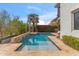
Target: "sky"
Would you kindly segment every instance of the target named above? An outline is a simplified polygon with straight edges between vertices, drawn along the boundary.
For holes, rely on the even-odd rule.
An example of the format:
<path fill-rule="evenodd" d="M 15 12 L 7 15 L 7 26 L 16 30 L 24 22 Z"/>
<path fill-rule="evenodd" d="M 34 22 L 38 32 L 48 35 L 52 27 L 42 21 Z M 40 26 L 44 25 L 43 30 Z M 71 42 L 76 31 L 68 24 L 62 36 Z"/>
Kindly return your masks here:
<path fill-rule="evenodd" d="M 53 3 L 0 3 L 0 10 L 4 10 L 8 11 L 8 13 L 12 16 L 19 16 L 20 17 L 20 21 L 21 20 L 25 23 L 26 23 L 28 19 L 27 19 L 29 14 L 34 13 L 39 15 L 39 23 L 37 24 L 42 25 L 46 25 L 50 23 L 50 21 L 54 19 L 57 15 L 57 8 L 55 8 L 55 4 Z"/>

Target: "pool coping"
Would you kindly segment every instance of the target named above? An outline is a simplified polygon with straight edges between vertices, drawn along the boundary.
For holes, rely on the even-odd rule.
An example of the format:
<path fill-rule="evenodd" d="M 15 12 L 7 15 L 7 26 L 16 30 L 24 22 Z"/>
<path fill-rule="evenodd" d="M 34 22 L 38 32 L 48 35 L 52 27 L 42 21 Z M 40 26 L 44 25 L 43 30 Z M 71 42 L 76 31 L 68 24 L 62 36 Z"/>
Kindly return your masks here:
<path fill-rule="evenodd" d="M 0 50 L 1 48 L 0 52 L 0 55 L 5 56 L 72 56 L 72 55 L 76 56 L 74 55 L 78 56 L 79 55 L 79 51 L 75 50 L 68 46 L 64 44 L 62 40 L 59 39 L 55 36 L 48 36 L 50 39 L 52 41 L 60 48 L 62 49 L 58 51 L 15 51 L 16 49 L 22 45 L 22 43 L 14 43 L 4 44 L 0 44 Z M 7 49 L 6 50 L 6 48 L 7 48 Z"/>
<path fill-rule="evenodd" d="M 53 41 L 61 49 L 62 52 L 66 54 L 63 54 L 63 55 L 70 55 L 71 56 L 71 55 L 79 55 L 79 51 L 76 50 L 63 43 L 63 41 L 61 39 L 57 38 L 57 36 L 48 36 L 52 42 Z M 59 51 L 60 52 L 60 51 Z M 62 54 L 61 55 L 62 55 Z"/>
<path fill-rule="evenodd" d="M 57 51 L 62 50 L 52 40 L 50 40 L 50 38 L 47 36 L 49 41 L 57 47 L 58 50 Z M 20 45 L 15 51 L 19 51 L 18 49 L 23 47 L 23 44 Z M 39 34 L 35 32 L 35 33 L 31 33 L 33 35 L 33 34 Z M 52 50 L 49 50 L 49 51 L 52 51 Z M 42 33 L 41 31 L 40 33 Z M 40 51 L 42 51 L 41 49 Z M 43 32 L 44 33 L 44 32 Z M 21 51 L 21 50 L 20 50 Z M 26 50 L 27 51 L 27 50 Z M 53 50 L 54 51 L 54 50 Z"/>
<path fill-rule="evenodd" d="M 62 49 L 58 51 L 17 51 L 14 53 L 10 55 L 12 55 L 25 56 L 65 56 L 66 54 L 66 56 L 79 55 L 79 52 L 76 50 L 75 50 L 68 46 L 63 43 L 62 40 L 61 40 L 57 38 L 55 37 L 57 36 L 47 36 L 51 39 L 49 40 L 53 40 L 54 43 L 60 48 Z M 60 45 L 60 43 L 61 43 L 61 44 Z"/>

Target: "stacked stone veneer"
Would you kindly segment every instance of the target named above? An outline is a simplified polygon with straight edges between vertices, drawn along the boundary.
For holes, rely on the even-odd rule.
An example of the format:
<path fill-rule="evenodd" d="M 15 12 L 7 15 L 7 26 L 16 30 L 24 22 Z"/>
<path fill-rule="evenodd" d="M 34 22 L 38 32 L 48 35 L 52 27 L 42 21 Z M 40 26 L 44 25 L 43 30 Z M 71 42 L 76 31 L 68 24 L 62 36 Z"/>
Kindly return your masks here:
<path fill-rule="evenodd" d="M 24 37 L 30 33 L 25 33 L 20 35 L 19 35 L 12 38 L 11 39 L 10 43 L 17 43 L 21 41 L 23 37 Z"/>
<path fill-rule="evenodd" d="M 1 41 L 1 44 L 8 43 L 19 43 L 22 39 L 24 37 L 30 33 L 28 32 L 26 33 L 24 33 L 17 36 L 6 39 Z"/>

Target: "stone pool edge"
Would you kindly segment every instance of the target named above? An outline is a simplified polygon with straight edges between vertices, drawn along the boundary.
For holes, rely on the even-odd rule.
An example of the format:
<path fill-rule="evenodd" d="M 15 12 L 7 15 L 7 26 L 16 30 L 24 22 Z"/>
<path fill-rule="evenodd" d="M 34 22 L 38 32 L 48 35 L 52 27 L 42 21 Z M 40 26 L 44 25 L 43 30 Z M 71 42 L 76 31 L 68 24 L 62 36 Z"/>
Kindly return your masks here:
<path fill-rule="evenodd" d="M 77 55 L 75 56 L 79 55 L 79 52 L 66 45 L 62 42 L 63 41 L 57 38 L 55 37 L 57 36 L 48 36 L 52 42 L 53 41 L 61 50 L 57 51 L 16 51 L 17 48 L 23 44 L 21 43 L 14 43 L 4 44 L 0 44 L 0 55 L 5 56 L 70 56 L 75 55 L 73 56 Z"/>

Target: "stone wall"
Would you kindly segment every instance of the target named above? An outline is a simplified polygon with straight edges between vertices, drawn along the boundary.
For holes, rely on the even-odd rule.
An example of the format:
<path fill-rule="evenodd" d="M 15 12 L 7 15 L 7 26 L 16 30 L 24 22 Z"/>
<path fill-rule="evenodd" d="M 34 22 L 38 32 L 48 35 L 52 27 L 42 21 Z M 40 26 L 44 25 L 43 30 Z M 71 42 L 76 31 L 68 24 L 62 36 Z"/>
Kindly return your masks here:
<path fill-rule="evenodd" d="M 24 37 L 30 33 L 28 32 L 26 33 L 20 34 L 20 35 L 9 38 L 7 38 L 1 41 L 1 44 L 8 43 L 19 43 L 22 39 Z"/>
<path fill-rule="evenodd" d="M 12 38 L 11 37 L 11 41 L 9 42 L 13 43 L 17 43 L 21 41 L 23 37 L 24 37 L 30 33 L 25 33 L 20 35 L 19 35 Z"/>

